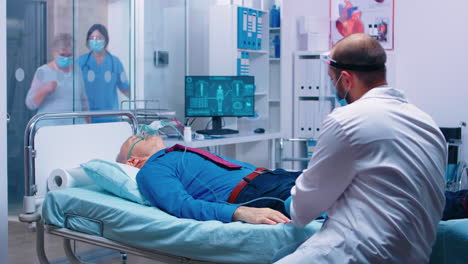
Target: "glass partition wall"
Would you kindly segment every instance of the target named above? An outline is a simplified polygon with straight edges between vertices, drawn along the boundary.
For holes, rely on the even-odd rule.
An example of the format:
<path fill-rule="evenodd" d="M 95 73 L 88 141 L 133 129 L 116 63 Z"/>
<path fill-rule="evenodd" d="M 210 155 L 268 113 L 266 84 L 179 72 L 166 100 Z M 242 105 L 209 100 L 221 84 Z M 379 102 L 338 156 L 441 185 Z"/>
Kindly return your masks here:
<path fill-rule="evenodd" d="M 8 206 L 10 219 L 15 220 L 22 209 L 22 199 L 24 195 L 24 159 L 23 142 L 25 128 L 31 117 L 38 113 L 101 110 L 133 109 L 143 106 L 129 103 L 142 100 L 157 102 L 151 108 L 166 109 L 179 119 L 184 120 L 184 79 L 186 67 L 186 32 L 187 0 L 7 0 L 7 110 L 10 116 L 7 135 L 8 147 Z M 30 242 L 19 241 L 18 237 L 32 241 L 34 235 L 23 226 L 11 223 L 9 227 L 9 258 L 11 263 L 33 263 L 36 258 Z M 39 126 L 63 124 L 93 122 L 110 122 L 115 120 L 105 119 L 45 121 Z M 58 258 L 65 257 L 59 254 Z"/>
<path fill-rule="evenodd" d="M 136 98 L 138 102 L 132 106 L 139 108 L 149 108 L 148 111 L 152 111 L 156 110 L 156 114 L 161 114 L 168 117 L 175 117 L 182 121 L 184 117 L 184 81 L 187 57 L 186 48 L 186 21 L 188 0 L 145 0 L 136 2 L 136 56 Z"/>
<path fill-rule="evenodd" d="M 49 112 L 90 111 L 144 108 L 148 104 L 133 104 L 128 102 L 153 101 L 151 108 L 168 110 L 171 116 L 183 120 L 184 116 L 184 78 L 186 70 L 186 23 L 187 9 L 186 0 L 7 0 L 7 46 L 8 52 L 7 63 L 8 75 L 7 94 L 8 112 L 12 118 L 8 126 L 9 196 L 10 211 L 20 211 L 24 192 L 23 159 L 23 132 L 29 119 L 35 114 Z M 41 125 L 115 121 L 108 118 L 98 118 L 87 120 L 44 121 Z"/>
<path fill-rule="evenodd" d="M 127 100 L 132 97 L 130 86 L 133 76 L 134 66 L 131 62 L 132 58 L 132 34 L 134 34 L 132 19 L 132 1 L 128 0 L 97 1 L 93 0 L 73 0 L 73 19 L 68 22 L 72 22 L 74 45 L 74 60 L 78 67 L 75 68 L 75 74 L 82 82 L 88 102 L 88 109 L 92 111 L 109 110 L 119 110 L 122 100 Z M 113 118 L 91 118 L 90 123 L 113 121 Z"/>
<path fill-rule="evenodd" d="M 103 1 L 87 0 L 7 0 L 7 72 L 8 76 L 7 89 L 7 104 L 8 112 L 11 117 L 8 127 L 8 191 L 10 215 L 17 213 L 21 208 L 24 191 L 23 142 L 24 131 L 27 123 L 34 114 L 50 112 L 62 112 L 94 110 L 119 110 L 121 101 L 134 97 L 134 84 L 131 79 L 135 76 L 132 52 L 134 37 L 133 22 L 134 0 L 107 0 Z M 91 119 L 89 120 L 58 120 L 41 122 L 38 126 L 77 123 L 114 121 L 110 119 Z"/>

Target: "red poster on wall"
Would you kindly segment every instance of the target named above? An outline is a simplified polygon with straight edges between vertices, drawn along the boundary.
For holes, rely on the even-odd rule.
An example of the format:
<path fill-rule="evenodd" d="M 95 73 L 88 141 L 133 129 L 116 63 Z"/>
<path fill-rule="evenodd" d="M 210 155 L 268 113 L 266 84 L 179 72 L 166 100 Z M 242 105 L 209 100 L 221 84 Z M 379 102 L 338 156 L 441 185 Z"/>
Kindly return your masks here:
<path fill-rule="evenodd" d="M 394 0 L 330 0 L 331 40 L 333 45 L 338 41 L 344 37 L 354 33 L 365 33 L 372 36 L 380 42 L 383 48 L 389 50 L 393 50 L 394 36 Z"/>

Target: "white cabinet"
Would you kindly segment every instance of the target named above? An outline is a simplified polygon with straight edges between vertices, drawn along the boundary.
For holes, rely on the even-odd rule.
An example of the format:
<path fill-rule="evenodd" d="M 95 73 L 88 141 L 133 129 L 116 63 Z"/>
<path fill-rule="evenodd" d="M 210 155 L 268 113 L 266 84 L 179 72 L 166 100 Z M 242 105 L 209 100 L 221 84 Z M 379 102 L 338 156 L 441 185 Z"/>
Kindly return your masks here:
<path fill-rule="evenodd" d="M 295 122 L 295 132 L 296 130 L 295 137 L 298 138 L 315 138 L 316 133 L 316 119 L 319 117 L 315 114 L 319 112 L 319 101 L 314 98 L 308 98 L 306 99 L 302 99 L 297 101 L 297 122 Z"/>
<path fill-rule="evenodd" d="M 294 55 L 294 72 L 293 76 L 294 80 L 293 84 L 294 110 L 293 119 L 294 117 L 294 138 L 307 138 L 312 140 L 316 139 L 320 131 L 322 123 L 325 117 L 332 111 L 336 104 L 334 92 L 331 87 L 327 71 L 328 71 L 327 65 L 321 60 L 321 54 L 312 52 L 296 52 Z"/>

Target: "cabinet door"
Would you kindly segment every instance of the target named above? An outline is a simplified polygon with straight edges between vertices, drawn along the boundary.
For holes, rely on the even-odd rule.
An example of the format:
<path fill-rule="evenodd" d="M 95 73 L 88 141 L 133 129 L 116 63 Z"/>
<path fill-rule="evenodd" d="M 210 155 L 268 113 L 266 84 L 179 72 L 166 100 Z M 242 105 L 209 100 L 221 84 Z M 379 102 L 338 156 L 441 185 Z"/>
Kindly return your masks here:
<path fill-rule="evenodd" d="M 317 117 L 315 121 L 315 133 L 316 137 L 315 138 L 319 135 L 323 122 L 329 113 L 333 110 L 334 106 L 334 101 L 330 100 L 324 100 L 319 103 L 318 113 L 317 111 Z"/>
<path fill-rule="evenodd" d="M 319 96 L 320 92 L 321 78 L 320 80 L 321 72 L 321 62 L 318 56 L 300 56 L 296 58 L 294 73 L 294 77 L 295 89 L 296 96 Z"/>
<path fill-rule="evenodd" d="M 319 101 L 315 100 L 298 100 L 298 104 L 297 113 L 298 118 L 296 127 L 295 132 L 295 136 L 297 137 L 314 138 L 316 134 L 316 125 L 318 117 L 319 107 Z"/>

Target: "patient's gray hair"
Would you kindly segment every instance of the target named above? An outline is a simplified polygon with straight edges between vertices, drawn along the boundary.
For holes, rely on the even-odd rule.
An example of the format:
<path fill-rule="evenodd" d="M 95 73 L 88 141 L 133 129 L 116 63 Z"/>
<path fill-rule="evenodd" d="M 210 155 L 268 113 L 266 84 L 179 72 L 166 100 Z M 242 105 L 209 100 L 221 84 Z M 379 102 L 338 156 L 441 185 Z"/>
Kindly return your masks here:
<path fill-rule="evenodd" d="M 52 44 L 52 50 L 56 50 L 65 49 L 72 50 L 72 36 L 68 33 L 60 33 L 55 36 L 53 41 Z"/>

